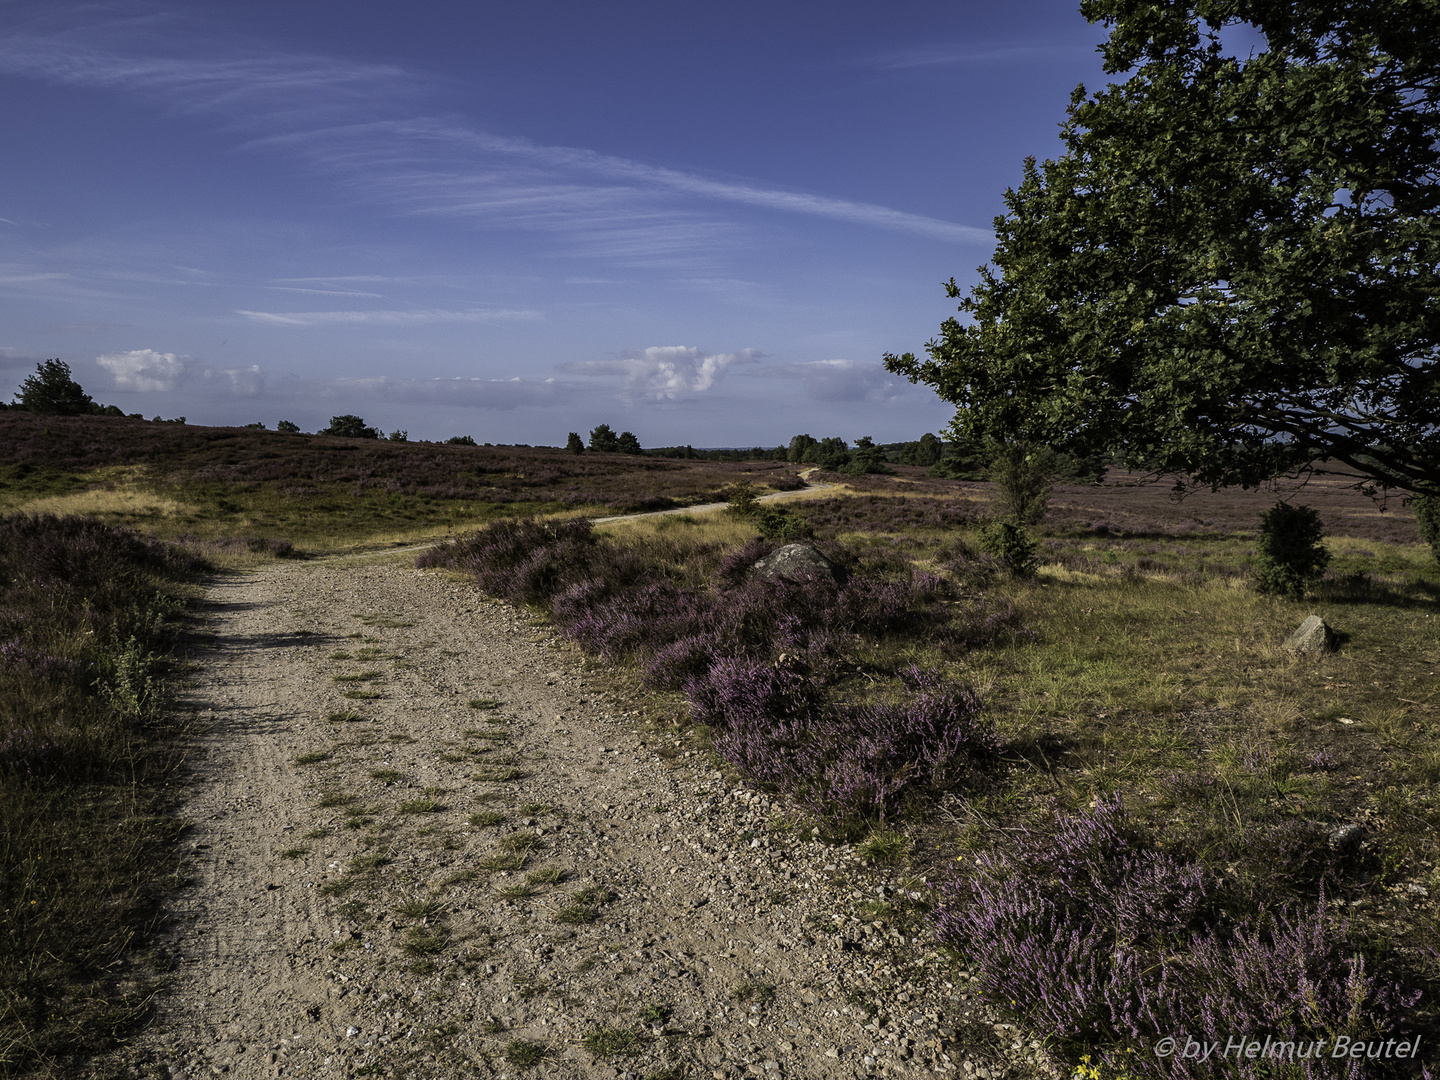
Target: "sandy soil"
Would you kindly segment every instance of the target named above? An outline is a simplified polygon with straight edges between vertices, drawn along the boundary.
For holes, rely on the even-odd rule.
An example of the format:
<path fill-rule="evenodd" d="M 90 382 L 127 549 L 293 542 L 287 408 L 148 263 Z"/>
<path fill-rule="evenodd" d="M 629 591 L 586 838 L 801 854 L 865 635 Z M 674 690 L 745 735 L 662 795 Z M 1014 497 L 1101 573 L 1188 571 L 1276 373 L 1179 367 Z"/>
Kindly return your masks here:
<path fill-rule="evenodd" d="M 860 866 L 853 852 L 799 835 L 764 798 L 724 784 L 708 760 L 634 721 L 638 705 L 541 625 L 446 575 L 391 560 L 283 564 L 216 582 L 206 616 L 215 641 L 187 693 L 198 718 L 184 845 L 192 883 L 175 898 L 171 927 L 160 944 L 174 975 L 156 1020 L 128 1051 L 128 1071 L 147 1076 L 658 1077 L 933 1075 L 983 1078 L 1040 1074 L 1035 1048 L 978 1008 L 964 974 L 942 963 L 923 937 L 907 939 L 871 902 L 901 906 L 918 886 Z"/>

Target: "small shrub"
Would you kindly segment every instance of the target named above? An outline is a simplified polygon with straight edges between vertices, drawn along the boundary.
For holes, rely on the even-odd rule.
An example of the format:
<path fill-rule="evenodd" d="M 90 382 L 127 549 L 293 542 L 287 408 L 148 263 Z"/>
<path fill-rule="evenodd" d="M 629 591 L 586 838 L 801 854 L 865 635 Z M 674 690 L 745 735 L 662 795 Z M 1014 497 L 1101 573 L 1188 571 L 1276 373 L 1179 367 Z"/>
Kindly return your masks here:
<path fill-rule="evenodd" d="M 989 475 L 998 492 L 998 503 L 1003 520 L 1021 528 L 1037 525 L 1044 516 L 1048 507 L 1054 475 L 1058 465 L 1057 455 L 1049 448 L 1021 441 L 1013 443 L 992 443 L 987 448 L 991 458 Z"/>
<path fill-rule="evenodd" d="M 739 516 L 749 517 L 755 513 L 758 507 L 756 490 L 752 482 L 748 480 L 743 480 L 733 485 L 725 492 L 730 513 Z"/>
<path fill-rule="evenodd" d="M 1422 540 L 1430 546 L 1437 563 L 1440 563 L 1440 497 L 1432 496 L 1417 496 L 1411 501 Z"/>
<path fill-rule="evenodd" d="M 790 543 L 809 538 L 814 535 L 814 529 L 806 519 L 795 514 L 784 508 L 769 506 L 758 506 L 753 516 L 755 525 L 762 537 L 782 543 Z"/>
<path fill-rule="evenodd" d="M 1037 568 L 1036 556 L 1038 545 L 1024 525 L 1003 520 L 989 523 L 983 527 L 981 535 L 981 546 L 984 551 L 999 560 L 1013 576 L 1023 578 L 1032 576 Z"/>
<path fill-rule="evenodd" d="M 1299 599 L 1311 583 L 1319 579 L 1329 562 L 1330 553 L 1320 542 L 1324 534 L 1318 513 L 1310 507 L 1277 503 L 1276 507 L 1262 513 L 1255 565 L 1258 591 Z"/>

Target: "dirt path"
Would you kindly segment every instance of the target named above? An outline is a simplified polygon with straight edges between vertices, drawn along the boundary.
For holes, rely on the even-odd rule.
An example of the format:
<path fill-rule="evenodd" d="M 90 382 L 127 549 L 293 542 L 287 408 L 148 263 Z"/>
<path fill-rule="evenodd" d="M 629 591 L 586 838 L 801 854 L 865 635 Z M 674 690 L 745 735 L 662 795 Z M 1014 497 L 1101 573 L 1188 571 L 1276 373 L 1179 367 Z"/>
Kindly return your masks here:
<path fill-rule="evenodd" d="M 629 711 L 580 656 L 520 614 L 439 573 L 387 563 L 283 565 L 216 583 L 208 616 L 217 642 L 188 693 L 199 720 L 185 844 L 192 884 L 175 900 L 173 929 L 160 945 L 174 969 L 157 1021 L 132 1049 L 130 1064 L 142 1076 L 434 1076 L 675 1077 L 1025 1074 L 1030 1050 L 979 1013 L 959 977 L 895 926 L 906 899 L 855 863 L 853 854 L 787 831 L 764 799 L 722 786 L 720 775 L 662 733 L 639 733 Z"/>

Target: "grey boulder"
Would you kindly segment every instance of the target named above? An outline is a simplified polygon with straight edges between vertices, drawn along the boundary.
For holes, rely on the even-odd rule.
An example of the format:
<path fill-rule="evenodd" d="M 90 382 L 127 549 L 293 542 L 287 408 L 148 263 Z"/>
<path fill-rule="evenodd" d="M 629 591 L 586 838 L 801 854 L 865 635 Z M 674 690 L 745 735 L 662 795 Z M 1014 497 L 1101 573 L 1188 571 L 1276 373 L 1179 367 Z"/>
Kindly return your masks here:
<path fill-rule="evenodd" d="M 763 579 L 780 578 L 796 582 L 819 579 L 826 579 L 838 583 L 844 580 L 844 571 L 811 544 L 793 543 L 784 546 L 757 560 L 751 567 L 749 572 L 751 576 Z"/>
<path fill-rule="evenodd" d="M 1309 615 L 1290 636 L 1283 645 L 1286 650 L 1299 655 L 1316 655 L 1334 651 L 1336 644 L 1334 633 L 1318 615 Z"/>

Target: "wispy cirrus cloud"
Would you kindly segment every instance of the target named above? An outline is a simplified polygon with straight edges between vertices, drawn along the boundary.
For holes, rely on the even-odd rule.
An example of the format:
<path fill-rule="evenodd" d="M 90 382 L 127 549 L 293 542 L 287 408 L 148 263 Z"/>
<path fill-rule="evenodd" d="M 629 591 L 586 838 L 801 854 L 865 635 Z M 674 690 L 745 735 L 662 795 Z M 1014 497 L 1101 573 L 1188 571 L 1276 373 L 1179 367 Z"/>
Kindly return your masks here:
<path fill-rule="evenodd" d="M 373 292 L 354 290 L 324 289 L 308 288 L 293 286 L 268 285 L 263 287 L 269 290 L 315 295 L 336 296 L 363 298 L 382 298 L 383 294 Z"/>
<path fill-rule="evenodd" d="M 715 251 L 743 233 L 747 220 L 722 212 L 726 206 L 804 218 L 820 218 L 955 243 L 992 243 L 991 230 L 828 194 L 784 189 L 743 177 L 709 175 L 573 147 L 547 145 L 483 130 L 461 120 L 424 114 L 435 86 L 400 67 L 279 51 L 261 44 L 222 45 L 219 34 L 196 20 L 154 15 L 102 18 L 72 26 L 42 15 L 29 26 L 0 37 L 0 72 L 56 83 L 123 92 L 155 102 L 166 110 L 214 115 L 248 147 L 287 154 L 326 174 L 355 196 L 406 214 L 433 215 L 552 235 L 576 251 L 638 262 Z"/>
<path fill-rule="evenodd" d="M 343 325 L 390 325 L 394 326 L 445 323 L 483 323 L 512 320 L 532 320 L 542 318 L 542 313 L 532 310 L 507 310 L 485 309 L 455 310 L 427 309 L 423 310 L 346 310 L 291 312 L 277 312 L 237 310 L 236 313 L 258 323 L 281 326 L 305 327 Z"/>
<path fill-rule="evenodd" d="M 870 58 L 868 66 L 884 71 L 894 71 L 938 67 L 964 67 L 1020 61 L 1038 62 L 1045 60 L 1089 55 L 1094 48 L 1084 45 L 1051 46 L 1028 44 L 981 44 L 953 42 L 935 44 L 913 49 L 893 51 Z"/>
<path fill-rule="evenodd" d="M 618 360 L 582 361 L 561 365 L 561 370 L 584 377 L 618 380 L 626 392 L 656 400 L 673 400 L 710 391 L 730 367 L 756 364 L 762 355 L 754 349 L 742 349 L 734 353 L 711 353 L 694 346 L 654 346 L 641 350 L 630 351 Z"/>

